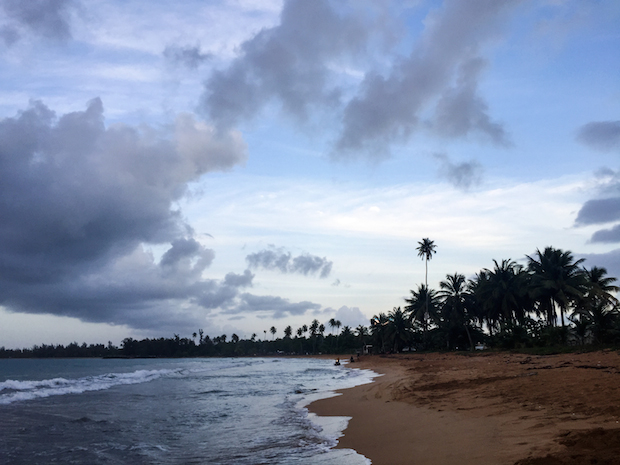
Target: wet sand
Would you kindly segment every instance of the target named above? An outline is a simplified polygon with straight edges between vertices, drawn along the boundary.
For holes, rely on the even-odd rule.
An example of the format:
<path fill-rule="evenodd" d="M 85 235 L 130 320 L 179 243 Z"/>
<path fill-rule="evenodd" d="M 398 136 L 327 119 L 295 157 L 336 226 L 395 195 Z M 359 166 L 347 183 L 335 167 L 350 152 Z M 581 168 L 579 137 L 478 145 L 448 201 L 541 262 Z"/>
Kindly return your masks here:
<path fill-rule="evenodd" d="M 421 465 L 428 464 L 493 465 L 504 464 L 535 465 L 620 464 L 620 355 L 615 351 L 600 351 L 591 353 L 536 356 L 517 354 L 416 354 L 385 356 L 365 356 L 349 367 L 369 368 L 381 375 L 374 383 L 345 390 L 337 397 L 317 401 L 308 408 L 316 414 L 352 417 L 337 447 L 351 448 L 371 459 L 373 465 Z"/>

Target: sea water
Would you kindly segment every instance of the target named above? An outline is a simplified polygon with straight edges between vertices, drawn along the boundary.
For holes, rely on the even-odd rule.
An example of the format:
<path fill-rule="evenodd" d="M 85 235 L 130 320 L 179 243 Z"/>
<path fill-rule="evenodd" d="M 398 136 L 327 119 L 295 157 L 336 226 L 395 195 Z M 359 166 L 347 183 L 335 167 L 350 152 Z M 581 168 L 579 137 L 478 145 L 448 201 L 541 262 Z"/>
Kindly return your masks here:
<path fill-rule="evenodd" d="M 331 396 L 335 390 L 371 382 L 375 374 L 369 371 L 334 365 L 330 360 L 299 358 L 240 358 L 232 359 L 0 359 L 0 464 L 9 464 L 281 464 L 354 465 L 371 463 L 353 450 L 334 448 L 348 418 L 317 417 L 307 412 L 306 405 L 314 400 Z"/>

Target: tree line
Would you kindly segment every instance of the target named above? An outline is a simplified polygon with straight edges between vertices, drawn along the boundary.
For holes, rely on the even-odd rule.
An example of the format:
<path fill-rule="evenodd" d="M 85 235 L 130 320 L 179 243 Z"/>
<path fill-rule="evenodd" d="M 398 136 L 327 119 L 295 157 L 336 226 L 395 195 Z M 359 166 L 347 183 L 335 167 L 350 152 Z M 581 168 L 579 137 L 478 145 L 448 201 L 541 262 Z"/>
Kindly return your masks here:
<path fill-rule="evenodd" d="M 107 346 L 102 344 L 91 345 L 74 343 L 67 345 L 36 345 L 29 349 L 6 349 L 0 346 L 0 358 L 21 358 L 32 357 L 41 358 L 64 357 L 108 357 L 112 358 L 141 357 L 210 357 L 318 354 L 322 353 L 347 354 L 354 352 L 366 342 L 367 338 L 359 339 L 358 334 L 369 336 L 368 329 L 361 324 L 355 331 L 347 325 L 341 328 L 341 322 L 333 318 L 327 322 L 331 329 L 327 332 L 326 325 L 315 319 L 308 325 L 303 325 L 295 331 L 288 325 L 284 330 L 284 338 L 274 338 L 278 330 L 273 326 L 264 332 L 264 338 L 260 340 L 255 332 L 249 339 L 241 339 L 236 333 L 229 337 L 225 334 L 211 338 L 200 329 L 190 337 L 181 337 L 177 334 L 170 338 L 148 338 L 140 340 L 132 338 L 125 338 L 118 347 L 109 342 Z"/>
<path fill-rule="evenodd" d="M 439 290 L 429 289 L 427 281 L 411 291 L 403 310 L 399 306 L 388 313 L 381 313 L 371 318 L 371 333 L 382 351 L 399 351 L 406 347 L 425 350 L 449 349 L 474 349 L 477 344 L 506 349 L 571 345 L 609 345 L 620 344 L 620 308 L 618 300 L 614 295 L 620 288 L 614 284 L 618 279 L 607 275 L 607 269 L 600 267 L 587 268 L 582 265 L 585 259 L 575 259 L 571 252 L 547 246 L 543 251 L 538 250 L 531 256 L 526 255 L 526 266 L 511 260 L 495 261 L 492 269 L 485 268 L 468 279 L 461 273 L 448 274 L 439 284 Z M 428 273 L 428 262 L 435 252 L 435 242 L 424 238 L 417 249 L 424 260 Z"/>
<path fill-rule="evenodd" d="M 425 262 L 425 282 L 411 291 L 403 306 L 372 316 L 368 326 L 362 325 L 352 328 L 333 318 L 324 324 L 315 319 L 308 325 L 303 325 L 295 330 L 289 325 L 283 330 L 284 336 L 276 339 L 277 330 L 275 325 L 263 331 L 262 340 L 256 332 L 248 339 L 241 339 L 237 334 L 208 337 L 201 328 L 190 337 L 181 337 L 176 334 L 171 338 L 124 339 L 120 346 L 97 344 L 42 345 L 26 349 L 6 349 L 0 346 L 0 357 L 174 357 L 279 355 L 288 354 L 351 354 L 366 349 L 375 353 L 399 352 L 405 350 L 474 350 L 475 346 L 502 349 L 596 345 L 620 345 L 620 304 L 615 295 L 620 289 L 615 283 L 618 279 L 607 275 L 607 269 L 600 267 L 585 268 L 582 259 L 575 259 L 571 252 L 550 247 L 526 257 L 526 264 L 522 265 L 510 259 L 494 262 L 493 268 L 485 268 L 468 279 L 461 273 L 448 274 L 436 290 L 428 288 L 428 262 L 436 252 L 436 244 L 427 238 L 419 242 L 418 253 Z"/>

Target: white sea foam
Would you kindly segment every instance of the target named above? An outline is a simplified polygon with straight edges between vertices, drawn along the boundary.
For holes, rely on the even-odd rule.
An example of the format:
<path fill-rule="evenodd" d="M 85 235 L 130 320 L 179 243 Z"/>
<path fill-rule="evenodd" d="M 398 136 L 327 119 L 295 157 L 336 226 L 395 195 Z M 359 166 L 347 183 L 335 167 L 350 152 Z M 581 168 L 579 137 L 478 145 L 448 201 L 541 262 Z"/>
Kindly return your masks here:
<path fill-rule="evenodd" d="M 0 383 L 0 404 L 6 405 L 15 402 L 58 395 L 77 394 L 89 391 L 96 391 L 108 389 L 114 386 L 144 383 L 175 373 L 175 370 L 138 370 L 126 373 L 111 373 L 74 379 L 56 378 L 51 379 L 22 381 L 16 380 L 7 380 Z"/>

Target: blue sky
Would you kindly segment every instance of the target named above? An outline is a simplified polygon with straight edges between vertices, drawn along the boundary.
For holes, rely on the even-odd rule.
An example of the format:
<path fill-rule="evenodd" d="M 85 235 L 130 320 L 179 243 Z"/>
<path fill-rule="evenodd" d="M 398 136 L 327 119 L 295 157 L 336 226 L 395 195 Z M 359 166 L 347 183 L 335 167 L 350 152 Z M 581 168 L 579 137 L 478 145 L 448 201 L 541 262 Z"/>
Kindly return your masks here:
<path fill-rule="evenodd" d="M 434 287 L 448 274 L 459 272 L 469 277 L 497 259 L 524 260 L 525 255 L 550 245 L 586 258 L 585 266 L 605 266 L 612 276 L 620 276 L 620 27 L 620 5 L 617 1 L 541 1 L 241 0 L 166 2 L 82 0 L 32 1 L 0 0 L 0 216 L 0 346 L 23 347 L 39 343 L 118 342 L 125 337 L 189 335 L 200 328 L 210 335 L 260 335 L 274 324 L 279 331 L 334 317 L 351 326 L 366 324 L 372 315 L 404 305 L 404 297 L 424 280 L 424 265 L 414 248 L 426 236 L 437 243 L 437 254 L 429 264 L 429 284 Z"/>

